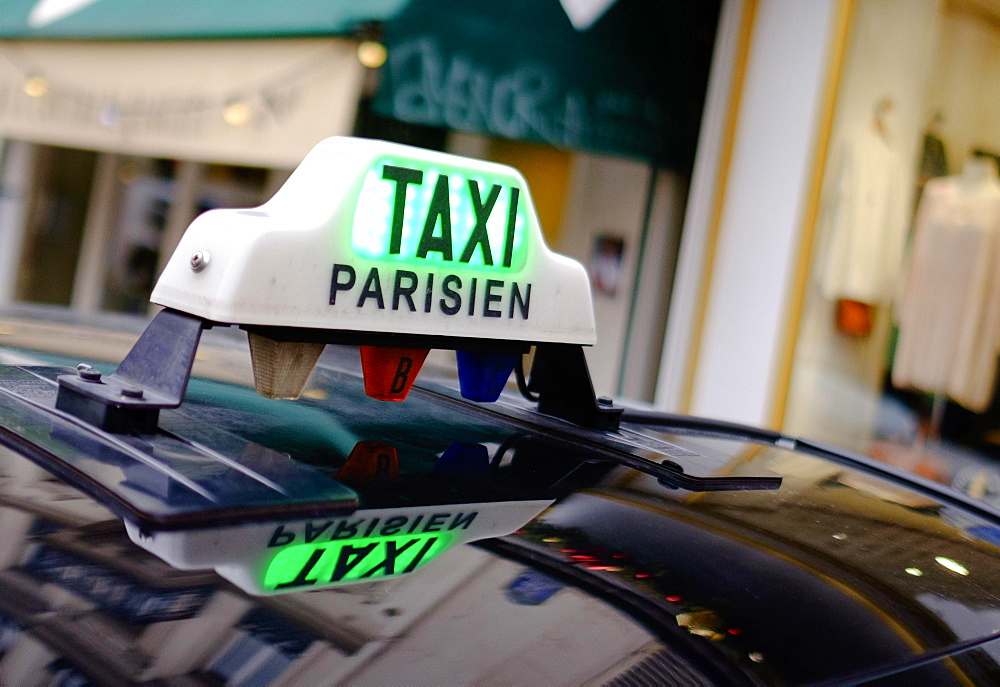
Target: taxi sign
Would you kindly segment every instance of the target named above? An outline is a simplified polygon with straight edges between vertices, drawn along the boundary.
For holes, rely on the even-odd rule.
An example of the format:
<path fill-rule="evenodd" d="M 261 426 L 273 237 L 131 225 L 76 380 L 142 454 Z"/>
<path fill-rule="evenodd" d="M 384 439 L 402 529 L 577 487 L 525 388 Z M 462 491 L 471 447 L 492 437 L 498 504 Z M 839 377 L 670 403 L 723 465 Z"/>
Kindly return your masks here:
<path fill-rule="evenodd" d="M 256 209 L 214 209 L 198 217 L 187 230 L 152 293 L 151 302 L 209 320 L 230 324 L 591 345 L 595 342 L 595 328 L 587 274 L 579 263 L 550 251 L 544 242 L 527 184 L 518 171 L 506 166 L 376 140 L 336 137 L 319 142 L 273 198 Z"/>
<path fill-rule="evenodd" d="M 528 388 L 540 412 L 598 429 L 615 429 L 622 410 L 598 403 L 581 348 L 597 341 L 588 276 L 582 265 L 547 248 L 524 177 L 512 167 L 376 140 L 334 136 L 317 144 L 271 200 L 254 209 L 213 209 L 194 219 L 151 292 L 151 301 L 163 307 L 115 373 L 104 378 L 87 370 L 59 378 L 58 408 L 112 433 L 154 432 L 160 409 L 180 406 L 202 329 L 233 324 L 247 330 L 256 390 L 268 398 L 297 399 L 327 343 L 359 344 L 366 394 L 382 401 L 404 401 L 430 348 L 455 349 L 461 396 L 476 403 L 497 401 L 515 370 L 523 383 L 522 355 L 537 347 Z"/>
<path fill-rule="evenodd" d="M 474 541 L 511 534 L 529 522 L 554 502 L 550 499 L 540 499 L 359 510 L 349 516 L 173 531 L 146 530 L 125 519 L 126 530 L 131 540 L 179 570 L 215 569 L 217 573 L 251 595 L 269 595 L 342 586 L 410 574 L 437 560 L 445 561 L 449 551 Z"/>

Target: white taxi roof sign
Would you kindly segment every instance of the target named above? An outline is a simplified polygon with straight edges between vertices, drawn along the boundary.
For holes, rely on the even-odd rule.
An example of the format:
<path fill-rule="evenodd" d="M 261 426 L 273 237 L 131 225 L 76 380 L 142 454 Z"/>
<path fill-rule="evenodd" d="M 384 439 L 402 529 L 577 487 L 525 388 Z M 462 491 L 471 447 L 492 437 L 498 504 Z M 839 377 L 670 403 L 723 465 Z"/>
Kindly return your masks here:
<path fill-rule="evenodd" d="M 524 177 L 512 167 L 376 140 L 334 136 L 317 144 L 273 198 L 254 209 L 217 209 L 202 214 L 189 227 L 151 294 L 151 302 L 211 321 L 231 324 L 592 345 L 596 338 L 588 276 L 580 264 L 546 247 Z"/>

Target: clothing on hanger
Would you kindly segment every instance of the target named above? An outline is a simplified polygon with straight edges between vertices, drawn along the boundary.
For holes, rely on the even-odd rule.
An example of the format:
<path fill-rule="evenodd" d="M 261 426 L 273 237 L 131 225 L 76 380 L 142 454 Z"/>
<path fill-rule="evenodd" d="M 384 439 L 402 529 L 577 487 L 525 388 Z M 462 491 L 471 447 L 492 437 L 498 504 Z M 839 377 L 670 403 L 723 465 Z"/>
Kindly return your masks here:
<path fill-rule="evenodd" d="M 818 270 L 821 289 L 824 296 L 831 301 L 850 300 L 871 304 L 887 304 L 892 300 L 900 271 L 908 227 L 906 203 L 905 180 L 897 153 L 875 127 L 866 127 L 840 149 L 832 183 L 824 200 L 820 233 L 826 238 L 822 261 Z"/>
<path fill-rule="evenodd" d="M 990 405 L 1000 340 L 1000 186 L 994 162 L 982 159 L 969 160 L 960 175 L 933 179 L 926 184 L 918 210 L 912 248 L 897 311 L 899 336 L 892 369 L 892 383 L 899 388 L 912 387 L 934 393 L 942 393 L 969 409 L 980 413 Z"/>

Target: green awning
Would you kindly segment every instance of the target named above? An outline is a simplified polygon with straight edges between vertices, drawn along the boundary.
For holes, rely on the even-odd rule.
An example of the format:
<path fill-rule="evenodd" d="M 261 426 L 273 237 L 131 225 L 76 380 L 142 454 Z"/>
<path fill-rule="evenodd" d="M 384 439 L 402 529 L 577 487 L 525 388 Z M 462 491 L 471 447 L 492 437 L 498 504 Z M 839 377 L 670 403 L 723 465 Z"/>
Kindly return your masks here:
<path fill-rule="evenodd" d="M 380 22 L 395 15 L 409 0 L 36 0 L 1 0 L 0 5 L 0 39 L 31 39 L 146 40 L 177 39 L 211 39 L 342 35 L 353 32 L 369 22 Z"/>
<path fill-rule="evenodd" d="M 565 148 L 612 152 L 649 158 L 680 171 L 688 170 L 693 158 L 720 5 L 719 0 L 617 0 L 590 27 L 575 29 L 564 6 L 570 0 L 413 0 L 385 25 L 385 41 L 390 53 L 373 107 L 380 114 L 411 123 L 489 134 L 508 139 L 537 141 Z"/>

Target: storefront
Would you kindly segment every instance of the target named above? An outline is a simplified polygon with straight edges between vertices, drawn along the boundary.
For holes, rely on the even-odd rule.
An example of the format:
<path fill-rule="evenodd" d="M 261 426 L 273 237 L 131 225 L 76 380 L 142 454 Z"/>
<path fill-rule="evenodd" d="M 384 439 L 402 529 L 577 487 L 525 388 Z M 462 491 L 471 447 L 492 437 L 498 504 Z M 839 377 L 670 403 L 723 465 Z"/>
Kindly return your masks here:
<path fill-rule="evenodd" d="M 724 5 L 657 392 L 660 407 L 764 425 L 850 447 L 947 483 L 969 481 L 955 470 L 967 456 L 983 491 L 1000 491 L 996 478 L 974 466 L 982 456 L 995 456 L 1000 404 L 996 400 L 1000 275 L 1000 184 L 996 172 L 1000 128 L 995 113 L 1000 97 L 1000 5 L 989 2 L 862 0 L 822 3 L 732 1 Z"/>
<path fill-rule="evenodd" d="M 365 95 L 367 69 L 359 59 L 361 36 L 273 38 L 258 40 L 167 40 L 139 35 L 144 40 L 74 40 L 72 25 L 55 39 L 21 39 L 0 41 L 0 135 L 4 139 L 0 202 L 0 301 L 68 306 L 80 313 L 103 311 L 144 314 L 151 285 L 190 221 L 201 211 L 218 206 L 253 206 L 266 200 L 318 139 L 353 132 L 358 104 Z M 129 19 L 110 14 L 79 30 L 89 36 L 130 29 Z M 329 18 L 315 29 L 344 34 L 350 25 L 332 26 Z"/>
<path fill-rule="evenodd" d="M 831 154 L 828 160 L 788 394 L 786 426 L 816 436 L 850 432 L 858 449 L 925 476 L 1000 498 L 1000 480 L 975 459 L 999 456 L 1000 403 L 996 397 L 996 371 L 1000 346 L 1000 179 L 997 174 L 1000 128 L 995 113 L 1000 97 L 1000 5 L 959 2 L 890 3 L 855 2 L 831 136 Z"/>

